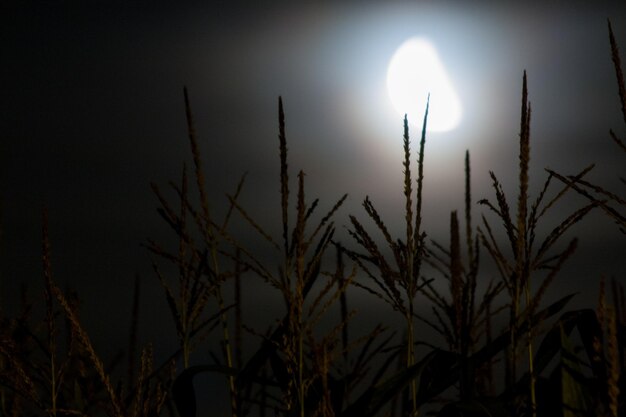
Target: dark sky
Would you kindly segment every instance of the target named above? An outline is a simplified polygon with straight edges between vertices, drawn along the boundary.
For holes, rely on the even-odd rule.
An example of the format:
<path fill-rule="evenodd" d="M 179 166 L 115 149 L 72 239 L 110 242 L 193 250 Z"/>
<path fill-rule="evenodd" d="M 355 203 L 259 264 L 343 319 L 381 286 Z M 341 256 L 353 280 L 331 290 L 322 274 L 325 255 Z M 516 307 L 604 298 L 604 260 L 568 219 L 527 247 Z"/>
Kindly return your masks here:
<path fill-rule="evenodd" d="M 428 234 L 445 243 L 450 210 L 462 209 L 463 159 L 466 148 L 472 153 L 474 201 L 493 196 L 487 171 L 494 170 L 514 200 L 522 72 L 527 69 L 533 113 L 531 137 L 533 193 L 545 178 L 545 166 L 569 175 L 592 163 L 598 164 L 590 178 L 617 191 L 625 157 L 609 139 L 609 128 L 625 135 L 609 50 L 606 20 L 611 18 L 618 42 L 626 50 L 626 3 L 553 2 L 552 6 L 507 6 L 483 3 L 465 7 L 462 2 L 375 3 L 371 2 L 262 3 L 248 7 L 239 2 L 202 2 L 165 6 L 149 2 L 17 2 L 0 4 L 0 221 L 0 297 L 11 306 L 21 283 L 27 283 L 36 294 L 41 281 L 40 247 L 41 209 L 48 206 L 56 281 L 78 289 L 91 328 L 105 328 L 128 315 L 132 277 L 138 272 L 145 284 L 144 302 L 154 316 L 168 320 L 148 253 L 140 244 L 151 238 L 174 245 L 174 237 L 157 215 L 151 180 L 165 187 L 168 180 L 178 180 L 184 161 L 191 161 L 186 135 L 182 88 L 188 86 L 216 212 L 225 208 L 224 192 L 232 192 L 242 172 L 249 172 L 242 202 L 279 236 L 277 97 L 281 94 L 285 103 L 292 179 L 299 168 L 307 173 L 308 196 L 319 196 L 325 209 L 346 191 L 351 198 L 336 220 L 341 229 L 348 224 L 348 213 L 366 218 L 359 204 L 367 194 L 398 232 L 402 212 L 401 117 L 392 108 L 384 86 L 387 66 L 396 48 L 411 36 L 425 36 L 435 45 L 462 102 L 464 119 L 455 131 L 428 134 L 426 149 L 424 215 Z M 582 304 L 593 304 L 599 275 L 624 277 L 624 239 L 604 216 L 593 214 L 570 235 L 581 237 L 580 252 L 554 286 L 559 290 L 583 291 L 593 296 L 580 298 Z M 566 215 L 585 201 L 575 198 L 557 214 Z"/>

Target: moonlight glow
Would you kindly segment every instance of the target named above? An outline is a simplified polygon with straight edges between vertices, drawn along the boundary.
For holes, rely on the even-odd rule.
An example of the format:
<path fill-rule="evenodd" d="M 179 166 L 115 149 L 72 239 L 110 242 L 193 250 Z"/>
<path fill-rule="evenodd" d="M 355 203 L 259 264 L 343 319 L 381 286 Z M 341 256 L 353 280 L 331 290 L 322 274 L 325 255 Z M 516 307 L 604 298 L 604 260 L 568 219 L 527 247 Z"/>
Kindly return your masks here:
<path fill-rule="evenodd" d="M 426 40 L 418 38 L 411 38 L 402 44 L 395 53 L 390 61 L 387 74 L 387 86 L 391 101 L 396 110 L 402 115 L 407 114 L 409 122 L 421 128 L 428 94 L 430 93 L 430 103 L 427 129 L 431 131 L 448 131 L 453 129 L 459 124 L 461 117 L 461 106 L 460 101 L 450 81 L 434 47 Z"/>

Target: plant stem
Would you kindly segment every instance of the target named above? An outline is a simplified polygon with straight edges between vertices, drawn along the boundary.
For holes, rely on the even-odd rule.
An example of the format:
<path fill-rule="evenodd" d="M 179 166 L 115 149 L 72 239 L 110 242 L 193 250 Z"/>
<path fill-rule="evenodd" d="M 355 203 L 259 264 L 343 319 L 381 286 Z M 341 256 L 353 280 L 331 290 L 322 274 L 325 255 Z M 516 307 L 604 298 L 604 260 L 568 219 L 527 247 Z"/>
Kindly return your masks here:
<path fill-rule="evenodd" d="M 528 330 L 527 334 L 528 340 L 527 344 L 529 365 L 530 385 L 531 409 L 531 413 L 532 417 L 537 417 L 536 389 L 536 385 L 534 367 L 534 359 L 532 339 L 533 337 L 533 327 L 532 318 L 529 314 L 528 321 Z M 525 286 L 526 304 L 528 309 L 531 303 L 531 299 L 530 284 L 528 279 Z"/>
<path fill-rule="evenodd" d="M 222 334 L 227 367 L 232 368 L 233 366 L 232 351 L 230 341 L 227 316 L 225 312 L 225 305 L 220 285 L 217 288 L 217 296 L 219 308 L 222 313 L 220 317 L 222 325 Z M 232 416 L 237 417 L 237 408 L 236 393 L 235 380 L 233 375 L 229 373 L 228 379 L 231 401 Z"/>
<path fill-rule="evenodd" d="M 407 368 L 413 366 L 415 361 L 414 348 L 414 330 L 412 316 L 413 318 L 413 304 L 412 299 L 409 303 L 409 313 L 407 317 Z M 415 379 L 412 379 L 410 388 L 411 402 L 412 411 L 411 415 L 414 417 L 418 417 L 417 400 L 417 387 Z"/>

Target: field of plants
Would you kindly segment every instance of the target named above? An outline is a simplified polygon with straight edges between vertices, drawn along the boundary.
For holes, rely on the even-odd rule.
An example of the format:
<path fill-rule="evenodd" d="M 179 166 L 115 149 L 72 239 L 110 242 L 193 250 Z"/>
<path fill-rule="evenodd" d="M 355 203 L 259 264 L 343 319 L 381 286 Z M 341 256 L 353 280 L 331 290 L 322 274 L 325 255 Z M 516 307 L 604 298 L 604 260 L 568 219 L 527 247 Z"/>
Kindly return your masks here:
<path fill-rule="evenodd" d="M 188 93 L 184 90 L 188 135 L 194 162 L 168 188 L 152 185 L 163 221 L 177 235 L 177 242 L 145 242 L 155 261 L 153 285 L 160 285 L 175 325 L 178 348 L 166 360 L 155 360 L 153 350 L 160 341 L 138 346 L 139 283 L 132 298 L 134 314 L 120 328 L 131 333 L 123 358 L 106 364 L 82 322 L 77 295 L 56 284 L 46 210 L 42 219 L 42 297 L 22 302 L 21 312 L 14 317 L 0 316 L 0 416 L 103 416 L 126 417 L 170 416 L 193 417 L 200 414 L 196 403 L 205 395 L 194 379 L 206 373 L 221 378 L 228 394 L 212 415 L 246 416 L 351 417 L 386 416 L 626 416 L 626 381 L 621 372 L 626 362 L 626 300 L 621 282 L 597 276 L 600 296 L 596 305 L 574 310 L 568 304 L 575 294 L 562 294 L 554 300 L 545 296 L 567 261 L 576 256 L 578 240 L 567 236 L 569 230 L 594 210 L 604 213 L 626 234 L 626 199 L 586 179 L 593 165 L 572 176 L 550 170 L 532 173 L 533 177 L 545 177 L 543 188 L 535 196 L 529 192 L 529 170 L 532 117 L 526 73 L 521 88 L 517 195 L 505 195 L 500 179 L 492 172 L 493 197 L 477 201 L 473 199 L 470 154 L 466 152 L 464 210 L 449 213 L 449 239 L 445 242 L 432 241 L 422 220 L 424 164 L 427 153 L 428 105 L 419 138 L 411 137 L 406 117 L 404 123 L 402 172 L 404 204 L 397 212 L 403 220 L 403 232 L 395 237 L 368 196 L 362 202 L 363 211 L 338 218 L 345 195 L 322 210 L 323 203 L 306 195 L 305 173 L 290 170 L 283 101 L 278 101 L 278 148 L 281 231 L 268 230 L 238 198 L 246 186 L 244 174 L 237 188 L 223 201 L 210 201 L 202 160 Z M 283 303 L 281 316 L 269 318 L 270 330 L 253 328 L 244 321 L 243 282 L 253 277 L 278 294 Z M 401 325 L 396 328 L 373 324 L 364 335 L 353 330 L 356 315 L 350 297 L 356 291 L 386 305 Z M 230 231 L 234 218 L 245 223 L 275 254 L 271 260 Z M 609 22 L 609 36 L 624 124 L 626 128 L 626 89 L 618 48 Z M 543 223 L 560 201 L 573 195 L 581 204 L 559 212 L 560 220 L 546 229 Z M 626 153 L 626 140 L 611 129 L 607 145 Z M 349 242 L 335 239 L 337 224 L 348 224 Z M 423 339 L 424 329 L 437 334 L 442 343 Z M 225 217 L 215 218 L 214 206 L 226 204 Z M 488 264 L 496 273 L 484 274 Z M 44 306 L 40 317 L 34 305 Z"/>

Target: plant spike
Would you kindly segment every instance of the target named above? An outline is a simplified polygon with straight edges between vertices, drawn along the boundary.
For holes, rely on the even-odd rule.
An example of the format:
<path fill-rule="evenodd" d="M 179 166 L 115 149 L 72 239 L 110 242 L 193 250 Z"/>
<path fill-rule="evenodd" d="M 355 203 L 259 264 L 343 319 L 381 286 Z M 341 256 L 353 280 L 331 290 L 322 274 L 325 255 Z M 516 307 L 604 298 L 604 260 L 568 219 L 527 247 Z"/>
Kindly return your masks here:
<path fill-rule="evenodd" d="M 421 215 L 422 201 L 423 177 L 424 153 L 428 117 L 430 100 L 430 94 L 428 94 L 422 129 L 418 159 L 417 197 L 416 204 L 416 210 L 415 214 L 416 218 L 415 225 L 415 236 L 414 241 L 417 243 L 421 238 L 421 225 L 422 219 Z"/>
<path fill-rule="evenodd" d="M 288 257 L 289 247 L 289 235 L 288 208 L 289 195 L 288 174 L 287 151 L 285 128 L 284 111 L 282 97 L 279 97 L 279 141 L 280 163 L 281 204 L 282 222 L 285 257 Z"/>
<path fill-rule="evenodd" d="M 614 64 L 618 86 L 618 92 L 620 99 L 622 115 L 625 123 L 626 121 L 626 88 L 624 80 L 624 76 L 622 70 L 621 61 L 619 53 L 619 49 L 613 33 L 611 23 L 608 19 L 609 42 L 610 40 L 611 54 L 612 60 Z"/>
<path fill-rule="evenodd" d="M 474 261 L 473 235 L 471 220 L 471 179 L 470 156 L 469 150 L 466 150 L 465 161 L 465 211 L 466 233 L 466 238 L 469 262 L 470 266 Z"/>

